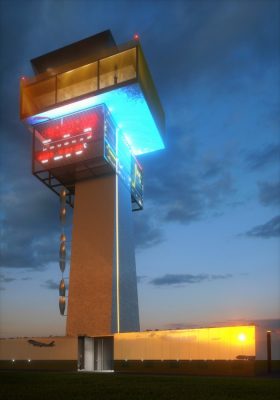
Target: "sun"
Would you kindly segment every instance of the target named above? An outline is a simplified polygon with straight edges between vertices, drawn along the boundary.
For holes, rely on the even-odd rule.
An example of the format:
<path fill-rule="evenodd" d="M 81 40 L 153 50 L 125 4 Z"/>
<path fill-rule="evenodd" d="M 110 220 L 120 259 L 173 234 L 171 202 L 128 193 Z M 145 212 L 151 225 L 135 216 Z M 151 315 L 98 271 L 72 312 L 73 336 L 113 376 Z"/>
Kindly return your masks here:
<path fill-rule="evenodd" d="M 244 333 L 240 333 L 238 336 L 238 339 L 243 342 L 246 340 L 246 335 Z"/>

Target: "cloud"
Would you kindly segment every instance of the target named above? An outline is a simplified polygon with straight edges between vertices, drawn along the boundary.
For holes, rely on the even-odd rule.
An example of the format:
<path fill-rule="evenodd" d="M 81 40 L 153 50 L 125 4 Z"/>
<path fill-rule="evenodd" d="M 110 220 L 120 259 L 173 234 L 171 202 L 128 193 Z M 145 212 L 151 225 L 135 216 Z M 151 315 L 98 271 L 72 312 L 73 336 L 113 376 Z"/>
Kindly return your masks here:
<path fill-rule="evenodd" d="M 258 184 L 259 188 L 259 198 L 261 203 L 265 206 L 275 206 L 279 207 L 280 205 L 280 182 L 275 181 L 277 182 L 261 182 Z"/>
<path fill-rule="evenodd" d="M 184 322 L 168 323 L 163 326 L 167 329 L 190 329 L 201 328 L 214 327 L 212 326 L 219 327 L 229 326 L 252 325 L 256 325 L 256 326 L 268 329 L 272 329 L 276 334 L 279 333 L 280 321 L 279 319 L 255 319 L 251 320 L 245 319 L 234 319 L 236 320 L 230 319 L 232 320 L 217 321 L 208 323 L 203 322 L 198 324 L 191 324 Z"/>
<path fill-rule="evenodd" d="M 3 274 L 0 274 L 0 283 L 7 283 L 12 282 L 16 280 L 16 278 L 7 277 Z"/>
<path fill-rule="evenodd" d="M 199 283 L 206 281 L 210 281 L 222 279 L 227 279 L 232 278 L 231 274 L 212 275 L 206 274 L 199 274 L 195 275 L 189 274 L 166 274 L 164 276 L 152 279 L 150 283 L 156 286 L 166 286 L 179 285 Z"/>
<path fill-rule="evenodd" d="M 32 176 L 30 179 L 18 177 L 13 180 L 12 186 L 6 182 L 2 183 L 1 192 L 1 198 L 2 206 L 0 218 L 1 226 L 1 253 L 0 266 L 3 268 L 19 268 L 28 270 L 33 269 L 42 270 L 50 263 L 58 260 L 60 226 L 58 214 L 59 206 L 59 200 L 49 191 L 40 187 L 42 183 L 37 182 Z M 68 217 L 71 222 L 71 211 L 69 210 Z"/>
<path fill-rule="evenodd" d="M 189 327 L 187 323 L 179 322 L 177 323 L 168 323 L 164 324 L 164 329 L 170 330 L 181 329 L 185 329 Z"/>
<path fill-rule="evenodd" d="M 50 279 L 48 280 L 47 280 L 42 284 L 41 285 L 42 287 L 52 290 L 58 290 L 59 288 L 59 282 L 55 282 L 54 280 Z"/>
<path fill-rule="evenodd" d="M 168 141 L 165 151 L 153 155 L 153 158 L 143 157 L 140 160 L 144 166 L 145 176 L 145 201 L 149 202 L 150 210 L 156 217 L 157 227 L 167 222 L 174 222 L 186 224 L 202 219 L 209 211 L 211 212 L 224 205 L 226 199 L 231 198 L 234 191 L 234 182 L 231 171 L 232 166 L 231 161 L 231 156 L 229 153 L 226 161 L 214 155 L 204 157 L 198 153 L 196 141 L 191 134 L 185 134 L 183 121 L 167 129 L 173 132 L 172 141 Z M 145 212 L 147 216 L 146 208 Z"/>
<path fill-rule="evenodd" d="M 139 284 L 144 282 L 147 278 L 147 276 L 143 275 L 137 275 L 137 283 Z"/>
<path fill-rule="evenodd" d="M 254 238 L 263 238 L 267 239 L 269 238 L 280 237 L 280 215 L 276 216 L 267 222 L 261 225 L 256 226 L 251 229 L 245 233 L 246 236 Z"/>
<path fill-rule="evenodd" d="M 268 7 L 265 1 L 255 1 L 252 9 L 252 1 L 235 1 L 227 2 L 223 1 L 201 2 L 180 1 L 175 3 L 174 10 L 169 7 L 165 15 L 161 15 L 162 25 L 154 24 L 156 29 L 151 28 L 149 33 L 157 44 L 163 40 L 168 51 L 162 52 L 161 56 L 154 55 L 157 70 L 162 70 L 166 65 L 166 75 L 160 79 L 161 85 L 176 85 L 176 79 L 167 79 L 170 60 L 184 59 L 184 62 L 172 63 L 172 75 L 182 82 L 189 81 L 207 76 L 216 81 L 222 79 L 228 75 L 232 76 L 232 81 L 236 81 L 237 70 L 243 72 L 252 63 L 252 59 L 260 60 L 264 58 L 269 61 L 275 58 L 275 39 L 278 35 L 278 20 L 279 8 L 275 2 L 270 2 Z M 168 26 L 167 34 L 162 32 L 162 26 Z M 180 43 L 180 53 L 178 49 L 174 43 Z M 174 20 L 174 11 L 176 15 Z"/>
<path fill-rule="evenodd" d="M 246 162 L 250 169 L 255 170 L 265 167 L 269 165 L 274 164 L 279 165 L 280 157 L 280 145 L 278 144 L 271 144 L 261 150 L 257 150 L 248 154 L 247 155 L 245 159 Z"/>
<path fill-rule="evenodd" d="M 225 160 L 220 159 L 212 157 L 207 157 L 204 161 L 203 169 L 202 173 L 202 177 L 205 178 L 212 178 L 218 176 L 224 168 Z"/>
<path fill-rule="evenodd" d="M 49 279 L 47 280 L 42 284 L 41 283 L 41 287 L 43 287 L 47 289 L 53 290 L 57 290 L 58 292 L 60 282 L 61 281 L 57 282 L 51 279 Z M 65 286 L 66 284 L 66 289 L 68 288 L 68 284 L 66 282 Z"/>
<path fill-rule="evenodd" d="M 142 249 L 151 247 L 155 246 L 160 243 L 164 240 L 162 228 L 156 225 L 153 219 L 148 215 L 143 219 L 143 215 L 137 216 L 136 215 L 134 219 L 135 245 L 138 249 Z"/>

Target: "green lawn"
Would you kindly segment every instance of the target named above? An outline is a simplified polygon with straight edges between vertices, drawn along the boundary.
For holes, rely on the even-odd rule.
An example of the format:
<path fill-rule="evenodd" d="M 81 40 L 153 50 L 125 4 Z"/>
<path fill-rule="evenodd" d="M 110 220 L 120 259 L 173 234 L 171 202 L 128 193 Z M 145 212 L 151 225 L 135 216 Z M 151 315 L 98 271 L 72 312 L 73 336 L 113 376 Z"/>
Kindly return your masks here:
<path fill-rule="evenodd" d="M 1 371 L 0 376 L 0 399 L 11 400 L 23 399 L 30 400 L 89 400 L 117 400 L 121 399 L 138 400 L 193 400 L 206 400 L 210 399 L 225 400 L 239 400 L 243 399 L 262 400 L 275 400 L 279 398 L 280 390 L 280 384 L 277 378 L 231 378 L 175 376 L 127 375 L 76 373 L 48 372 L 16 371 Z"/>

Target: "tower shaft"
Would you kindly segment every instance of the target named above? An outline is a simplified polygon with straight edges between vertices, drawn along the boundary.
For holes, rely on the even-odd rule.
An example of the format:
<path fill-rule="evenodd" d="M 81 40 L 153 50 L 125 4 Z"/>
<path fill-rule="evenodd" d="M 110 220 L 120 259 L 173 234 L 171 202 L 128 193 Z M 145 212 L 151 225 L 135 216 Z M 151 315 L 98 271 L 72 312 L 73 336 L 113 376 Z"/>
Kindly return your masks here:
<path fill-rule="evenodd" d="M 139 323 L 136 275 L 132 228 L 132 215 L 130 201 L 130 192 L 119 179 L 117 183 L 118 188 L 116 192 L 116 176 L 112 175 L 76 183 L 72 243 L 68 306 L 66 335 L 107 335 L 119 331 L 139 330 Z M 116 245 L 120 247 L 116 252 Z M 118 201 L 115 200 L 118 194 Z M 118 218 L 115 217 L 118 211 Z M 120 206 L 116 209 L 116 204 Z"/>

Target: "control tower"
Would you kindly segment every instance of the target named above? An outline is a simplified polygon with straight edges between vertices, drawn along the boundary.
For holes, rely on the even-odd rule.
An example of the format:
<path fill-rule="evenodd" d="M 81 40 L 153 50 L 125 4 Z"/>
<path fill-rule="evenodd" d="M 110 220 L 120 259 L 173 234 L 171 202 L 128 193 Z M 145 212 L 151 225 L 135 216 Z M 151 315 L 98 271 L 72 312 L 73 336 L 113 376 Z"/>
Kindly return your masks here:
<path fill-rule="evenodd" d="M 143 171 L 137 156 L 165 148 L 163 138 L 165 127 L 164 113 L 137 36 L 123 45 L 117 45 L 110 31 L 108 30 L 31 60 L 35 77 L 21 79 L 20 116 L 31 132 L 33 137 L 32 156 L 32 173 L 60 197 L 62 192 L 66 202 L 74 208 L 71 250 L 66 332 L 69 336 L 92 336 L 135 331 L 139 331 L 139 320 L 132 212 L 143 209 Z M 65 287 L 61 294 L 60 304 L 66 304 Z M 64 255 L 60 253 L 60 266 L 64 272 L 63 261 Z M 62 236 L 62 245 L 65 252 L 66 237 Z"/>

